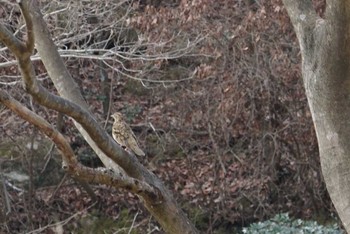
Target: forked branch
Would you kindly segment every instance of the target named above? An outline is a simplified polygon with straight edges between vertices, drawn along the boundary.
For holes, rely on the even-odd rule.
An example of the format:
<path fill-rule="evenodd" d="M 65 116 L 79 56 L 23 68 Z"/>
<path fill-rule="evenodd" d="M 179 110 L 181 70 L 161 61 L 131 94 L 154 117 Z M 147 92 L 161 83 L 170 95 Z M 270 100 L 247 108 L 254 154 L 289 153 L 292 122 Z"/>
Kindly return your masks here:
<path fill-rule="evenodd" d="M 62 134 L 51 125 L 44 119 L 30 110 L 14 99 L 6 92 L 0 89 L 0 102 L 19 116 L 36 127 L 56 144 L 62 156 L 63 162 L 63 168 L 74 177 L 89 183 L 94 183 L 108 185 L 117 188 L 123 188 L 138 195 L 145 197 L 145 196 L 149 196 L 153 199 L 158 197 L 159 192 L 151 186 L 146 183 L 122 174 L 117 174 L 106 168 L 101 168 L 93 169 L 82 165 L 78 162 L 74 153 L 70 145 Z"/>

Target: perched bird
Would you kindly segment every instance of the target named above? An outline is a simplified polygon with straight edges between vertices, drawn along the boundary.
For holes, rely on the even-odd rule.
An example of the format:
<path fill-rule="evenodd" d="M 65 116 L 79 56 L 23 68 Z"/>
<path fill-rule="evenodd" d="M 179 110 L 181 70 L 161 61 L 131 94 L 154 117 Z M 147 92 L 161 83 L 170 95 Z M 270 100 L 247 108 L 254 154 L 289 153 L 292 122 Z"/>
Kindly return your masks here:
<path fill-rule="evenodd" d="M 114 119 L 114 123 L 112 129 L 112 135 L 115 141 L 125 149 L 127 150 L 131 150 L 132 152 L 138 156 L 145 156 L 145 154 L 140 148 L 137 142 L 134 134 L 132 130 L 129 125 L 125 122 L 123 117 L 121 113 L 117 112 L 110 116 Z"/>

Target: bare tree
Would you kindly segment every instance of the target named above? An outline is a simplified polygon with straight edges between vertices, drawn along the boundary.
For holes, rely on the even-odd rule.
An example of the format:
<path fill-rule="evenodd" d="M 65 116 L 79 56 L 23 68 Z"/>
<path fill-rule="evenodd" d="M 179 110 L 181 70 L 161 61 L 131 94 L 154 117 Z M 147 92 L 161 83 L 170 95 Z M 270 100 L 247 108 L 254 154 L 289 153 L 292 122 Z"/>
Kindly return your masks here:
<path fill-rule="evenodd" d="M 333 1 L 327 1 L 325 17 L 321 18 L 314 9 L 311 0 L 283 0 L 284 4 L 290 17 L 299 41 L 302 57 L 302 72 L 304 84 L 317 135 L 322 171 L 328 191 L 340 218 L 347 232 L 350 232 L 350 146 L 350 126 L 349 122 L 350 116 L 350 61 L 349 57 L 350 53 L 350 6 L 349 2 L 345 0 Z"/>
<path fill-rule="evenodd" d="M 18 1 L 26 25 L 27 39 L 23 42 L 16 38 L 4 25 L 0 25 L 0 41 L 5 44 L 16 57 L 22 76 L 25 89 L 33 98 L 39 104 L 64 114 L 73 119 L 76 127 L 104 164 L 105 168 L 92 169 L 79 164 L 73 151 L 63 135 L 52 127 L 47 121 L 26 108 L 13 98 L 5 91 L 0 89 L 0 102 L 39 129 L 55 143 L 63 158 L 63 168 L 69 173 L 80 180 L 90 183 L 106 184 L 118 188 L 123 188 L 138 195 L 146 207 L 168 233 L 197 233 L 197 231 L 176 203 L 169 192 L 158 178 L 141 164 L 134 155 L 123 150 L 101 127 L 95 120 L 81 94 L 79 89 L 64 64 L 51 38 L 36 1 Z M 37 81 L 31 57 L 34 49 L 34 44 L 48 73 L 60 96 L 56 96 L 48 91 Z"/>

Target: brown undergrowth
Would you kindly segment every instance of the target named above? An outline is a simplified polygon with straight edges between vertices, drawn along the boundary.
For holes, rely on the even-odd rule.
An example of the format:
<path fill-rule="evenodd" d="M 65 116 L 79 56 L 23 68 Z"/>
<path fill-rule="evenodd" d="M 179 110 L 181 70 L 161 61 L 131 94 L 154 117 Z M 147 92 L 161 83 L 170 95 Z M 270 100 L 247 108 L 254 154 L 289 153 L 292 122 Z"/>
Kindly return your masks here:
<path fill-rule="evenodd" d="M 217 1 L 203 0 L 195 1 L 185 0 L 164 4 L 154 1 L 139 2 L 132 5 L 132 15 L 126 18 L 125 24 L 136 29 L 146 46 L 143 53 L 150 57 L 182 47 L 199 36 L 204 37 L 189 52 L 176 56 L 165 54 L 154 59 L 127 61 L 125 73 L 135 76 L 136 81 L 108 69 L 112 93 L 112 110 L 121 110 L 132 123 L 142 146 L 149 156 L 143 161 L 167 184 L 198 226 L 209 233 L 221 226 L 245 225 L 253 221 L 266 219 L 282 212 L 288 212 L 297 217 L 327 220 L 333 211 L 321 176 L 316 138 L 302 83 L 299 48 L 293 30 L 281 1 L 237 1 L 233 0 Z M 98 95 L 101 85 L 96 71 L 99 64 L 94 60 L 77 60 L 67 59 L 67 63 L 79 83 L 86 98 L 103 125 L 102 105 Z M 76 186 L 63 186 L 56 195 L 58 208 L 53 209 L 38 199 L 38 210 L 34 204 L 31 213 L 40 217 L 57 210 L 57 220 L 62 220 L 60 214 L 68 213 L 72 214 L 91 205 L 86 196 L 75 194 Z M 123 207 L 134 211 L 141 210 L 135 201 L 119 206 L 129 195 L 113 191 L 109 192 L 108 188 L 94 188 L 102 199 L 100 208 L 107 216 L 115 218 L 119 215 L 110 208 L 121 211 Z M 1 131 L 6 132 L 0 139 L 16 139 L 31 131 L 31 127 L 6 110 L 1 108 Z M 13 96 L 54 122 L 55 113 L 41 108 L 30 102 L 18 83 L 13 85 L 3 85 Z M 66 119 L 65 132 L 80 155 L 90 155 L 85 144 L 71 127 L 71 123 Z M 17 75 L 16 65 L 1 70 L 1 82 L 13 82 L 11 75 Z M 41 65 L 38 61 L 38 76 L 49 89 L 53 87 L 47 78 Z M 35 193 L 39 198 L 43 192 L 51 193 L 53 189 L 39 189 Z M 319 13 L 323 14 L 321 1 L 314 1 Z M 147 214 L 142 213 L 137 220 L 140 224 Z M 48 22 L 54 28 L 55 18 L 50 18 Z M 17 221 L 24 225 L 29 221 L 24 218 Z M 14 207 L 20 207 L 20 201 L 15 199 Z M 16 217 L 10 215 L 7 225 Z M 136 74 L 131 72 L 139 69 L 144 71 Z M 12 192 L 11 196 L 17 197 L 18 193 Z M 48 218 L 40 224 L 48 224 Z M 33 228 L 40 225 L 34 222 Z M 167 40 L 166 46 L 160 46 Z"/>

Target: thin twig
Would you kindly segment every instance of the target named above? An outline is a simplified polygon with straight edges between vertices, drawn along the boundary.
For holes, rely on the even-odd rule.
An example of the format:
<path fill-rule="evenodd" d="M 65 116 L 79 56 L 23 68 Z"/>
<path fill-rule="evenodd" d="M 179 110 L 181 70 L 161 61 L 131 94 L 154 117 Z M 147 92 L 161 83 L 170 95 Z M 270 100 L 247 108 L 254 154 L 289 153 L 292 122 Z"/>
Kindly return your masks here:
<path fill-rule="evenodd" d="M 44 233 L 43 232 L 43 231 L 49 228 L 55 227 L 59 225 L 62 226 L 66 225 L 68 223 L 73 219 L 80 215 L 85 214 L 87 210 L 91 209 L 92 207 L 96 205 L 97 202 L 94 203 L 85 209 L 82 209 L 84 210 L 78 212 L 64 220 L 51 224 L 45 226 L 40 228 L 27 233 L 28 234 Z"/>

